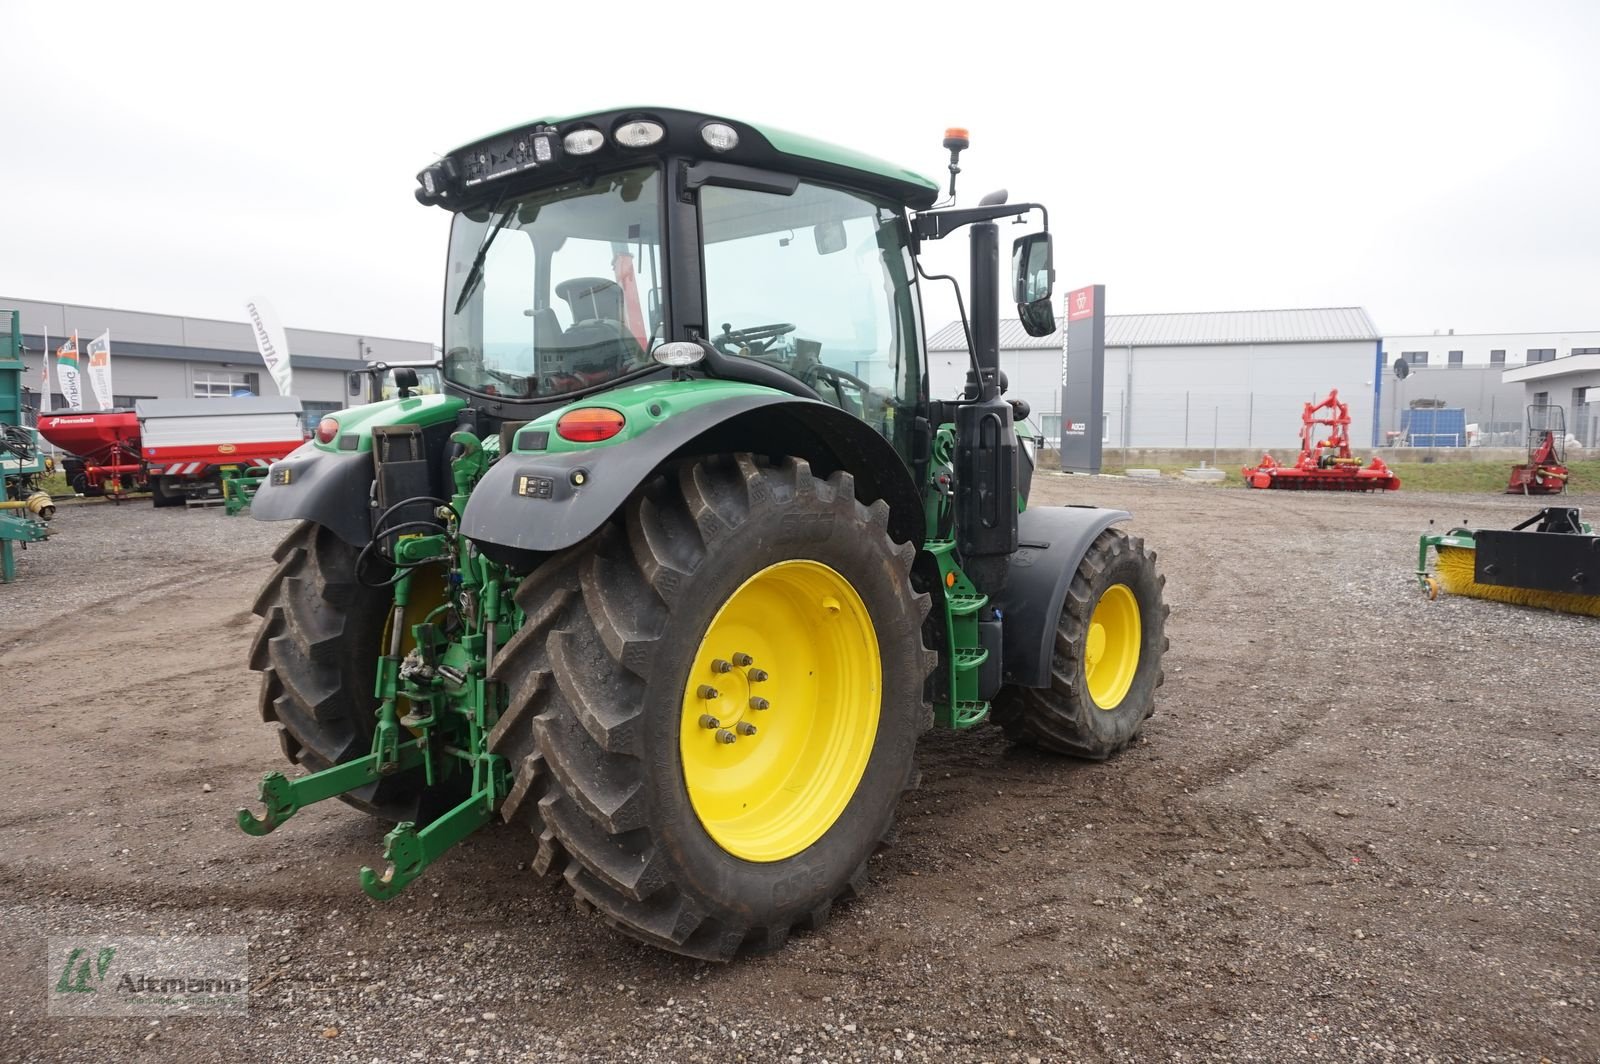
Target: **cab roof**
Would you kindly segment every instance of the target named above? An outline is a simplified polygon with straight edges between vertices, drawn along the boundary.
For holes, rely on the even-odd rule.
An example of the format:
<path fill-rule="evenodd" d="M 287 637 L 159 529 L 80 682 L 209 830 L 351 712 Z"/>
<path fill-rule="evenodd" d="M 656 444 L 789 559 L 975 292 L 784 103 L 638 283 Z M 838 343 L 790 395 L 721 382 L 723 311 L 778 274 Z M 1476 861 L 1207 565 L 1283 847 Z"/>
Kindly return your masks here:
<path fill-rule="evenodd" d="M 685 155 L 812 177 L 866 190 L 919 210 L 929 208 L 938 196 L 938 184 L 921 174 L 858 151 L 773 127 L 705 113 L 649 106 L 610 109 L 573 115 L 541 117 L 472 141 L 451 152 L 434 167 L 439 185 L 457 184 L 454 195 L 426 196 L 420 190 L 417 198 L 459 210 L 497 194 L 508 178 L 519 186 L 543 184 L 549 171 L 564 172 L 669 154 Z M 598 129 L 605 139 L 598 149 L 578 157 L 558 150 L 548 162 L 534 162 L 527 146 L 527 138 L 545 134 L 558 146 L 571 132 Z M 654 121 L 666 130 L 661 140 L 646 148 L 628 149 L 613 136 L 619 126 L 639 120 Z M 725 124 L 738 133 L 738 143 L 730 149 L 715 152 L 701 137 L 701 129 L 713 122 Z"/>

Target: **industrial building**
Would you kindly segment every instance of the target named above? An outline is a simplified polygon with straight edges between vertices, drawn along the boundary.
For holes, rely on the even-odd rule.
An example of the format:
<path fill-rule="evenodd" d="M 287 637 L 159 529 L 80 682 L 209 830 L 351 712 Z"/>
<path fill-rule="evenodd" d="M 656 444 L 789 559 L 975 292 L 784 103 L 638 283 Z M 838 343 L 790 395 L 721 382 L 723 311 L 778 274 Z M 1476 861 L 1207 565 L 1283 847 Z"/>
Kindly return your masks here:
<path fill-rule="evenodd" d="M 1382 337 L 1365 311 L 1358 306 L 1203 313 L 1107 315 L 1103 441 L 1109 447 L 1257 448 L 1285 446 L 1298 440 L 1301 406 L 1336 388 L 1352 410 L 1352 439 L 1367 440 L 1374 431 L 1376 400 L 1384 383 Z M 1016 320 L 1000 323 L 1000 366 L 1009 379 L 1008 397 L 1027 400 L 1034 421 L 1048 439 L 1059 438 L 1063 358 L 1061 330 L 1044 337 L 1029 337 Z M 968 364 L 964 329 L 957 321 L 935 332 L 929 343 L 931 386 L 936 397 L 960 393 Z"/>
<path fill-rule="evenodd" d="M 76 329 L 81 352 L 91 339 L 110 329 L 115 406 L 131 406 L 137 399 L 167 399 L 277 393 L 256 348 L 251 329 L 242 319 L 238 322 L 1 297 L 0 310 L 18 310 L 26 367 L 24 405 L 35 408 L 39 406 L 40 364 L 47 333 L 52 354 Z M 323 414 L 364 400 L 366 382 L 359 372 L 371 361 L 425 361 L 438 356 L 430 342 L 287 328 L 295 396 L 301 400 L 307 425 L 312 427 Z M 95 398 L 85 382 L 83 405 L 96 410 Z M 51 407 L 58 412 L 66 408 L 64 397 L 56 390 Z M 51 386 L 60 388 L 52 373 Z"/>
<path fill-rule="evenodd" d="M 1472 334 L 1381 334 L 1362 307 L 1336 307 L 1205 313 L 1107 315 L 1103 445 L 1120 448 L 1285 448 L 1298 441 L 1301 406 L 1336 388 L 1352 413 L 1352 439 L 1359 446 L 1419 446 L 1518 445 L 1523 440 L 1526 406 L 1542 401 L 1565 406 L 1573 434 L 1588 445 L 1600 415 L 1600 390 L 1588 404 L 1579 400 L 1595 382 L 1580 373 L 1600 361 L 1600 331 Z M 1034 423 L 1049 440 L 1059 436 L 1063 357 L 1061 332 L 1030 338 L 1015 320 L 1001 322 L 1000 363 L 1010 382 L 1009 396 L 1028 400 Z M 934 395 L 953 395 L 961 391 L 968 362 L 964 330 L 958 321 L 935 332 L 928 345 Z M 1449 411 L 1449 430 L 1418 411 Z M 1393 368 L 1398 359 L 1407 363 L 1403 378 Z"/>
<path fill-rule="evenodd" d="M 1600 447 L 1600 347 L 1582 350 L 1548 361 L 1542 361 L 1506 371 L 1503 376 L 1507 382 L 1523 389 L 1523 400 L 1526 406 L 1558 406 L 1563 408 L 1568 437 L 1589 449 Z"/>

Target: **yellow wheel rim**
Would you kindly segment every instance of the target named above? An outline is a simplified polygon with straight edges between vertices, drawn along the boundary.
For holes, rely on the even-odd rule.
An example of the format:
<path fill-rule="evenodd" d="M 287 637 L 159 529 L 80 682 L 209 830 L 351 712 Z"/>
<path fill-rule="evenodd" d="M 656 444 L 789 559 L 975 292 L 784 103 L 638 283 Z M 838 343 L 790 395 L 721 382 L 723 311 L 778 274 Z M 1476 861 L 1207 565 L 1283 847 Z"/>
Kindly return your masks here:
<path fill-rule="evenodd" d="M 1090 696 L 1100 710 L 1113 710 L 1121 703 L 1131 686 L 1139 664 L 1142 632 L 1138 603 L 1131 589 L 1126 584 L 1115 584 L 1102 594 L 1091 616 L 1084 652 L 1084 673 Z"/>
<path fill-rule="evenodd" d="M 810 560 L 790 560 L 771 565 L 747 579 L 720 607 L 699 644 L 684 690 L 680 734 L 680 752 L 688 797 L 703 828 L 727 853 L 752 862 L 780 861 L 801 852 L 824 835 L 849 805 L 870 760 L 879 719 L 882 679 L 877 639 L 866 607 L 850 583 L 831 567 Z"/>

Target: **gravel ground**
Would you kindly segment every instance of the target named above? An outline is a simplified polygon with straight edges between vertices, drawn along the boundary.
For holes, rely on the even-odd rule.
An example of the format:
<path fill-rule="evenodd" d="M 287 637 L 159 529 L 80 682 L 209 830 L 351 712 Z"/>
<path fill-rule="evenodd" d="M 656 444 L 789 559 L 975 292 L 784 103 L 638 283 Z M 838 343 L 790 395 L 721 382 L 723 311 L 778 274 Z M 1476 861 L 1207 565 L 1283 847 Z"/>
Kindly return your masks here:
<path fill-rule="evenodd" d="M 16 989 L 0 1018 L 0 1059 L 704 1061 L 1600 1061 L 1600 725 L 1600 622 L 1467 599 L 1425 600 L 1411 580 L 1416 535 L 1430 520 L 1509 526 L 1538 505 L 1515 497 L 1329 496 L 1042 476 L 1034 499 L 1126 506 L 1160 557 L 1173 610 L 1167 686 L 1142 741 L 1116 760 L 1093 766 L 1010 749 L 994 729 L 931 736 L 922 746 L 923 788 L 903 804 L 899 845 L 876 859 L 870 889 L 823 928 L 771 956 L 710 967 L 637 946 L 575 910 L 565 890 L 526 871 L 532 841 L 506 828 L 483 831 L 388 905 L 362 896 L 354 871 L 377 857 L 384 826 L 329 802 L 264 840 L 242 836 L 230 817 L 281 755 L 254 711 L 254 679 L 242 662 L 255 623 L 248 610 L 281 529 L 209 511 L 155 510 L 147 505 L 63 507 L 53 540 L 20 556 L 20 582 L 0 588 L 1 769 L 16 785 L 0 814 L 0 976 Z M 46 936 L 96 933 L 249 935 L 252 989 L 247 1015 L 215 1018 L 65 1019 L 46 1016 Z"/>

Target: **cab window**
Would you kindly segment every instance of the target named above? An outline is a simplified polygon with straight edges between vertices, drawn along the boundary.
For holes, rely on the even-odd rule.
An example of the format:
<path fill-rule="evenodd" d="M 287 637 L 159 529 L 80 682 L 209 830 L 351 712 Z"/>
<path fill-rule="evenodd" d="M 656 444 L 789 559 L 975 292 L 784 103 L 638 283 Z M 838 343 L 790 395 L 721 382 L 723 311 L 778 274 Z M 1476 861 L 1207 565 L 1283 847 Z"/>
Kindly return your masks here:
<path fill-rule="evenodd" d="M 774 365 L 805 383 L 827 401 L 864 420 L 900 447 L 921 391 L 917 308 L 903 215 L 895 209 L 848 191 L 802 182 L 792 195 L 708 186 L 700 191 L 708 338 L 722 353 Z"/>

